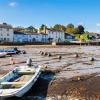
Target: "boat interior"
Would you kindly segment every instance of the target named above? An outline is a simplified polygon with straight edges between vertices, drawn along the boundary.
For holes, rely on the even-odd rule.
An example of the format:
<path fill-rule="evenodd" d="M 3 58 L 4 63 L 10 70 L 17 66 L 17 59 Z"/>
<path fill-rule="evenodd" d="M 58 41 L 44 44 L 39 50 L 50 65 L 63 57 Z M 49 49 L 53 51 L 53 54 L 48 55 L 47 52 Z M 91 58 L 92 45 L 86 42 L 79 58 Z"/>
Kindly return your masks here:
<path fill-rule="evenodd" d="M 24 84 L 25 86 L 26 82 L 28 82 L 32 77 L 35 73 L 35 69 L 25 69 L 23 70 L 15 70 L 9 73 L 1 79 L 0 80 L 0 89 L 16 89 L 21 88 Z"/>

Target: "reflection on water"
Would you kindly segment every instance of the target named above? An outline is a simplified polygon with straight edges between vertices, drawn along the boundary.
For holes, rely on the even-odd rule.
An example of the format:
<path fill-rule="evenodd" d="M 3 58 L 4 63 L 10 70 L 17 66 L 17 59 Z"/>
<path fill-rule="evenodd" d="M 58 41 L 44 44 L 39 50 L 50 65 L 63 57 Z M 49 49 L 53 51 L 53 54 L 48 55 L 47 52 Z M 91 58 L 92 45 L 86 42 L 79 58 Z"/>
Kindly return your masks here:
<path fill-rule="evenodd" d="M 14 97 L 12 98 L 0 98 L 0 100 L 45 100 L 45 99 L 47 95 L 48 86 L 50 82 L 53 78 L 54 74 L 50 72 L 50 73 L 43 72 L 37 81 L 33 86 L 23 97 L 19 98 Z"/>

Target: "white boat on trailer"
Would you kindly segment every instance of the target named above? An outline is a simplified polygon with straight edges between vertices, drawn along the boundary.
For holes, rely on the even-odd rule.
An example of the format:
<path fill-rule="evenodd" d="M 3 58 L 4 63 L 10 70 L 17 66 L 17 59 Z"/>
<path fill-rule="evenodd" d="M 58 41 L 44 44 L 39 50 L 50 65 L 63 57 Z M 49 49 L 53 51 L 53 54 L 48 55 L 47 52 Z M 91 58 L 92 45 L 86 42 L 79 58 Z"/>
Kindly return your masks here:
<path fill-rule="evenodd" d="M 38 78 L 40 76 L 41 72 L 41 66 L 33 66 L 35 65 L 30 66 L 26 65 L 28 66 L 21 66 L 17 67 L 12 71 L 10 72 L 6 75 L 0 79 L 0 97 L 22 97 L 25 93 L 29 91 Z"/>

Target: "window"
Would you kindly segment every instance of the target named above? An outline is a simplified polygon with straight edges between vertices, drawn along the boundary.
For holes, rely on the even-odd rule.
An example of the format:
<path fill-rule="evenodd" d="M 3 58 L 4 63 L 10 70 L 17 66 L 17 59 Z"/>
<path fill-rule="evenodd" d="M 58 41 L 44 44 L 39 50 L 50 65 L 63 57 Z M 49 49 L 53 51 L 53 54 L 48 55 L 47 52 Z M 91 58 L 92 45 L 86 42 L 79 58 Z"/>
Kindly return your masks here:
<path fill-rule="evenodd" d="M 6 38 L 4 38 L 4 41 L 6 41 Z"/>
<path fill-rule="evenodd" d="M 9 33 L 6 35 L 9 36 Z"/>

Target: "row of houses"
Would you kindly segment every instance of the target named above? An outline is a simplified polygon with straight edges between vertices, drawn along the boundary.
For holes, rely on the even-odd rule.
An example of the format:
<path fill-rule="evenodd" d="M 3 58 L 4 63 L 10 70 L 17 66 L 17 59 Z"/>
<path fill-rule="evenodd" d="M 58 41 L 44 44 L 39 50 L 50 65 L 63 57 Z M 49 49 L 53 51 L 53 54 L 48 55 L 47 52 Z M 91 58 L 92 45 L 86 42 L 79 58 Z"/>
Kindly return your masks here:
<path fill-rule="evenodd" d="M 63 31 L 57 30 L 46 28 L 45 27 L 45 32 L 43 33 L 35 33 L 31 32 L 33 33 L 27 32 L 29 33 L 25 32 L 22 32 L 15 30 L 14 29 L 12 26 L 5 23 L 1 24 L 0 25 L 0 42 L 21 42 L 19 43 L 28 42 L 64 42 L 65 40 L 65 33 Z"/>
<path fill-rule="evenodd" d="M 2 23 L 4 24 L 0 24 L 0 42 L 4 42 L 2 43 L 7 42 L 19 43 L 32 42 L 39 42 L 46 43 L 57 42 L 59 43 L 66 42 L 66 40 L 68 41 L 72 41 L 76 40 L 74 35 L 68 33 L 64 33 L 64 32 L 60 30 L 56 30 L 47 28 L 46 27 L 42 33 L 40 32 L 37 33 L 25 31 L 26 32 L 22 32 L 18 29 L 13 28 L 12 26 L 6 23 Z M 88 33 L 90 39 L 93 40 L 100 39 L 100 34 L 94 33 L 96 34 L 92 33 Z"/>

